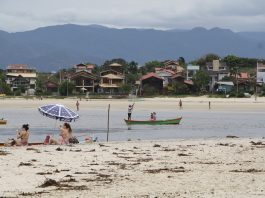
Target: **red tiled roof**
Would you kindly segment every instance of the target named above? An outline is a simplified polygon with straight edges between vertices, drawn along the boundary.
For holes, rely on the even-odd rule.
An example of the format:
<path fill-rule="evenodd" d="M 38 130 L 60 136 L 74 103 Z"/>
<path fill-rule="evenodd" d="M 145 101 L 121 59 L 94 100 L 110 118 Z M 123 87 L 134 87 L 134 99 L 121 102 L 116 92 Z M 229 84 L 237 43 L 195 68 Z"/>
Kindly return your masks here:
<path fill-rule="evenodd" d="M 12 65 L 8 65 L 7 68 L 8 69 L 29 69 L 27 65 L 23 64 L 10 64 Z"/>
<path fill-rule="evenodd" d="M 154 69 L 156 70 L 154 71 L 159 71 L 164 70 L 164 68 L 160 68 L 158 67 Z"/>
<path fill-rule="evenodd" d="M 194 85 L 193 81 L 191 80 L 184 80 L 184 83 L 190 85 Z"/>
<path fill-rule="evenodd" d="M 156 74 L 152 72 L 147 74 L 143 76 L 142 76 L 140 80 L 141 80 L 141 81 L 152 77 L 162 80 L 164 80 Z"/>
<path fill-rule="evenodd" d="M 86 69 L 94 69 L 94 65 L 90 64 L 85 66 L 88 68 Z"/>
<path fill-rule="evenodd" d="M 84 67 L 86 65 L 82 63 L 81 63 L 74 66 L 79 67 Z"/>
<path fill-rule="evenodd" d="M 175 78 L 182 77 L 180 78 L 185 78 L 181 73 L 177 73 L 172 77 L 173 79 Z"/>
<path fill-rule="evenodd" d="M 237 77 L 241 79 L 248 79 L 250 77 L 248 73 L 246 72 L 241 72 Z"/>
<path fill-rule="evenodd" d="M 58 87 L 58 83 L 54 82 L 48 80 L 48 81 L 45 82 L 46 87 L 49 88 L 57 88 Z"/>
<path fill-rule="evenodd" d="M 157 71 L 161 71 L 164 72 L 162 71 L 169 73 L 173 75 L 175 74 L 175 72 L 169 69 L 159 68 L 155 68 L 156 73 Z"/>
<path fill-rule="evenodd" d="M 165 71 L 166 71 L 172 74 L 173 76 L 175 73 L 175 72 L 171 70 L 166 69 Z"/>
<path fill-rule="evenodd" d="M 77 77 L 81 77 L 80 76 L 88 78 L 93 79 L 95 80 L 96 78 L 92 73 L 85 71 L 81 71 L 71 74 L 68 75 L 68 78 L 73 79 Z"/>
<path fill-rule="evenodd" d="M 94 67 L 94 65 L 90 64 L 86 64 L 88 65 L 82 63 L 75 65 L 76 68 L 81 67 L 79 68 L 93 69 Z"/>

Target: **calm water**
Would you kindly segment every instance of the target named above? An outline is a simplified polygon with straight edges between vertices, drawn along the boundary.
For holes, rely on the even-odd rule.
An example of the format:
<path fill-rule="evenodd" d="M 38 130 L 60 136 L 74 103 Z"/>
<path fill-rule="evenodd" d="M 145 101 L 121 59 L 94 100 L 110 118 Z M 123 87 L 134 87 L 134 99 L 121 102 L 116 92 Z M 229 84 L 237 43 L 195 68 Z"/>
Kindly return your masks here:
<path fill-rule="evenodd" d="M 157 112 L 157 118 L 160 119 L 173 118 L 177 116 L 182 116 L 183 118 L 180 125 L 172 126 L 132 126 L 130 131 L 122 119 L 126 116 L 126 111 L 111 110 L 110 129 L 110 140 L 162 139 L 183 138 L 201 138 L 224 137 L 227 135 L 234 135 L 242 137 L 261 137 L 265 136 L 265 113 L 257 112 L 239 112 L 233 113 L 229 112 L 209 111 L 179 111 L 177 115 L 175 111 L 161 111 Z M 46 134 L 49 134 L 57 136 L 58 132 L 58 127 L 61 123 L 55 121 L 55 120 L 42 116 L 36 109 L 2 109 L 0 111 L 2 116 L 8 120 L 8 125 L 0 125 L 0 141 L 3 141 L 10 137 L 15 137 L 16 131 L 22 124 L 26 123 L 30 124 L 31 141 L 37 141 L 44 140 Z M 87 136 L 99 137 L 99 141 L 106 141 L 107 115 L 107 111 L 102 109 L 84 110 L 79 111 L 80 119 L 72 123 L 72 127 L 75 134 L 82 141 L 86 135 Z M 150 112 L 148 111 L 135 111 L 133 113 L 133 119 L 148 119 Z"/>

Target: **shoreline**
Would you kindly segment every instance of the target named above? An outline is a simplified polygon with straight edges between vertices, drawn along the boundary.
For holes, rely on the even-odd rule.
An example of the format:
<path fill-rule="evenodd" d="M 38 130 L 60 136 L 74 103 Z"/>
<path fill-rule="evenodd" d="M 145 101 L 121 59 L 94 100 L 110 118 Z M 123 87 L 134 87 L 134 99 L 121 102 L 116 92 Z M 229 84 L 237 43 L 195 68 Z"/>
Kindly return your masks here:
<path fill-rule="evenodd" d="M 258 98 L 256 102 L 254 98 L 209 98 L 204 96 L 202 97 L 197 97 L 175 98 L 165 98 L 167 97 L 159 98 L 143 98 L 134 100 L 132 99 L 82 99 L 81 101 L 77 98 L 53 99 L 49 98 L 45 98 L 42 100 L 37 99 L 11 98 L 0 99 L 0 109 L 11 108 L 35 108 L 45 104 L 55 104 L 60 103 L 68 106 L 73 109 L 75 109 L 75 102 L 78 100 L 80 104 L 80 110 L 82 107 L 87 108 L 106 108 L 107 104 L 111 104 L 114 109 L 127 109 L 128 105 L 134 102 L 137 104 L 137 108 L 144 109 L 145 106 L 150 108 L 167 109 L 174 108 L 178 109 L 178 103 L 181 98 L 183 105 L 183 109 L 190 109 L 188 110 L 197 109 L 208 109 L 208 102 L 210 101 L 212 107 L 218 107 L 214 109 L 217 110 L 221 108 L 225 110 L 231 110 L 230 108 L 234 106 L 237 107 L 247 108 L 252 107 L 261 107 L 265 110 L 263 103 L 265 103 L 265 97 Z"/>
<path fill-rule="evenodd" d="M 159 140 L 105 142 L 70 146 L 39 146 L 0 148 L 0 162 L 2 170 L 0 176 L 0 196 L 6 196 L 74 197 L 72 196 L 85 197 L 182 197 L 261 197 L 265 196 L 263 189 L 265 170 L 265 160 L 264 156 L 265 140 L 260 138 L 217 138 L 213 139 L 181 140 Z"/>

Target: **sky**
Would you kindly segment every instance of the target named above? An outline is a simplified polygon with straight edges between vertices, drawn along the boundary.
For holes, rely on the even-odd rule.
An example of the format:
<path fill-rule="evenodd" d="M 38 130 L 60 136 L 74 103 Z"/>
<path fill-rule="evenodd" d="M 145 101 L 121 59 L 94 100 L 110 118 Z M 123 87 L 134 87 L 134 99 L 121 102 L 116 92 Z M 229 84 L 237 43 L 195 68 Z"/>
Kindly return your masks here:
<path fill-rule="evenodd" d="M 143 28 L 166 29 L 191 29 L 195 27 L 204 27 L 209 29 L 216 27 L 231 29 L 236 32 L 241 31 L 265 31 L 265 0 L 0 0 L 0 29 L 9 32 L 16 32 L 30 30 L 40 27 L 63 24 L 73 24 L 88 25 L 93 24 L 104 25 L 109 27 L 124 28 Z"/>

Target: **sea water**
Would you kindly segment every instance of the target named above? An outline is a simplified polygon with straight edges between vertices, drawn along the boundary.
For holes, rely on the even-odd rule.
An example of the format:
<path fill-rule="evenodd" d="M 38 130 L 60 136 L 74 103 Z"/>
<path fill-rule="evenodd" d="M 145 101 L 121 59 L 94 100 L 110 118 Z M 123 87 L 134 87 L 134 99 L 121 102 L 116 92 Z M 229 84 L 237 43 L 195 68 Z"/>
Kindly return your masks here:
<path fill-rule="evenodd" d="M 110 127 L 109 140 L 113 141 L 134 140 L 145 140 L 186 138 L 215 138 L 224 137 L 228 135 L 233 135 L 241 137 L 261 137 L 265 136 L 265 113 L 261 112 L 232 112 L 209 110 L 200 111 L 196 110 L 170 110 L 157 112 L 157 119 L 169 119 L 183 116 L 180 125 L 132 125 L 129 130 L 123 119 L 127 117 L 127 111 L 110 109 Z M 44 141 L 46 135 L 52 135 L 58 138 L 59 130 L 59 125 L 64 123 L 41 115 L 36 109 L 28 108 L 23 108 L 19 109 L 2 109 L 1 113 L 8 121 L 7 125 L 0 125 L 0 142 L 16 137 L 16 130 L 21 128 L 22 124 L 30 124 L 30 141 Z M 84 140 L 87 136 L 98 137 L 98 141 L 106 141 L 107 123 L 107 109 L 82 109 L 78 112 L 81 117 L 76 121 L 71 123 L 74 135 L 80 140 Z M 148 120 L 150 115 L 150 111 L 142 110 L 133 110 L 132 119 L 141 120 Z"/>

